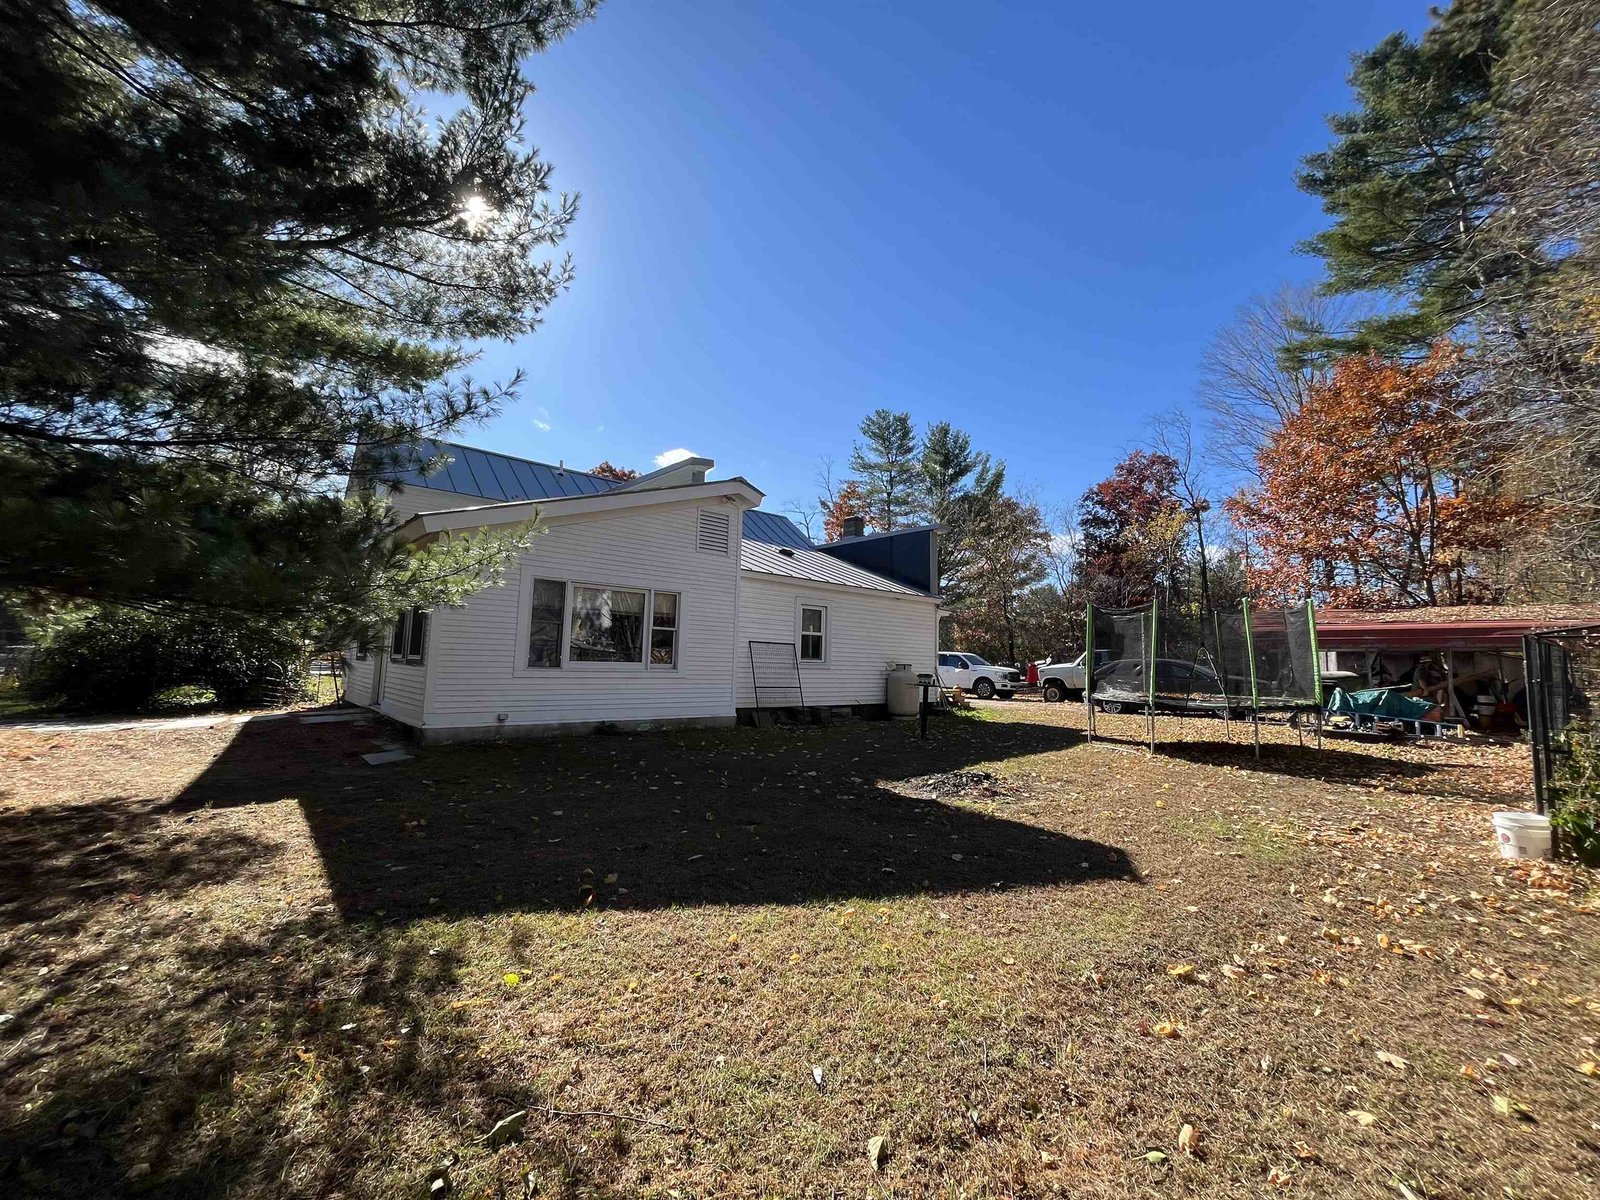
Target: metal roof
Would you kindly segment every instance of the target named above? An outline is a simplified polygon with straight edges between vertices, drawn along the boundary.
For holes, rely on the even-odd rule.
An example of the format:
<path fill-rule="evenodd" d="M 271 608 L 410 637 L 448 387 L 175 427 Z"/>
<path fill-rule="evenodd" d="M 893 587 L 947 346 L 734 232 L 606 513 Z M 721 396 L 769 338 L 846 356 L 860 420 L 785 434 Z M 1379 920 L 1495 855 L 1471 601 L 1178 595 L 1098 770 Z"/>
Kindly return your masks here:
<path fill-rule="evenodd" d="M 614 490 L 618 483 L 590 473 L 451 443 L 428 440 L 417 443 L 417 464 L 381 470 L 378 476 L 385 482 L 450 492 L 501 502 L 555 499 L 594 495 Z M 425 475 L 420 464 L 438 458 L 445 460 Z"/>
<path fill-rule="evenodd" d="M 742 525 L 743 538 L 772 545 L 809 550 L 814 548 L 813 544 L 794 522 L 784 516 L 755 509 L 745 510 Z"/>
<path fill-rule="evenodd" d="M 1318 648 L 1328 650 L 1386 650 L 1398 652 L 1426 652 L 1440 650 L 1480 650 L 1520 652 L 1522 635 L 1562 625 L 1600 620 L 1600 613 L 1594 606 L 1464 606 L 1371 611 L 1357 610 L 1321 610 L 1316 614 Z"/>
<path fill-rule="evenodd" d="M 857 567 L 815 547 L 789 518 L 751 508 L 743 515 L 740 570 L 905 595 L 926 597 L 928 593 Z"/>

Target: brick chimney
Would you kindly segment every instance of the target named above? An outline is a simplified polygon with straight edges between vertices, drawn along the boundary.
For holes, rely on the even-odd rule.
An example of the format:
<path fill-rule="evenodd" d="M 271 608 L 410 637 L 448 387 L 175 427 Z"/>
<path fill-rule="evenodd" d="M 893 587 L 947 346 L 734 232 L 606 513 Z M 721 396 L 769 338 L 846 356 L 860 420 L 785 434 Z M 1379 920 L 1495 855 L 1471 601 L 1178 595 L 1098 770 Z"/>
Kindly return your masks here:
<path fill-rule="evenodd" d="M 842 538 L 857 538 L 865 535 L 865 516 L 848 516 L 843 519 L 842 526 Z"/>

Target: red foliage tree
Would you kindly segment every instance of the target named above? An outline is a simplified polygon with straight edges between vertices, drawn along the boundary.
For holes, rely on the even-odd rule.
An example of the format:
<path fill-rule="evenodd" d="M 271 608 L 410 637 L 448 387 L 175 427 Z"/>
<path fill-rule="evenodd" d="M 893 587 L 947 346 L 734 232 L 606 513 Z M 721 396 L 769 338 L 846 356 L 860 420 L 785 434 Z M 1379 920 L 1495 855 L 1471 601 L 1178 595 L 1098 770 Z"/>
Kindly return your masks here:
<path fill-rule="evenodd" d="M 1327 382 L 1311 387 L 1306 404 L 1272 433 L 1258 457 L 1260 483 L 1226 502 L 1229 515 L 1253 543 L 1249 572 L 1252 591 L 1288 602 L 1311 594 L 1333 605 L 1350 607 L 1419 606 L 1497 601 L 1502 591 L 1484 570 L 1485 563 L 1511 544 L 1519 525 L 1539 516 L 1535 503 L 1494 493 L 1493 481 L 1501 455 L 1471 423 L 1458 372 L 1459 351 L 1441 343 L 1423 361 L 1403 362 L 1372 355 L 1350 357 L 1337 364 Z"/>
<path fill-rule="evenodd" d="M 850 517 L 868 517 L 869 507 L 865 492 L 857 482 L 852 480 L 843 484 L 831 500 L 823 502 L 824 534 L 828 542 L 838 541 L 843 535 L 845 520 Z"/>
<path fill-rule="evenodd" d="M 1169 455 L 1136 450 L 1116 465 L 1111 476 L 1087 490 L 1079 501 L 1078 514 L 1083 570 L 1095 601 L 1115 605 L 1144 604 L 1151 598 L 1162 562 L 1155 549 L 1170 542 L 1173 528 L 1182 529 L 1182 506 L 1176 495 L 1180 465 Z"/>
<path fill-rule="evenodd" d="M 599 477 L 619 482 L 627 482 L 639 478 L 639 472 L 632 469 L 615 466 L 607 460 L 592 469 L 589 473 Z"/>

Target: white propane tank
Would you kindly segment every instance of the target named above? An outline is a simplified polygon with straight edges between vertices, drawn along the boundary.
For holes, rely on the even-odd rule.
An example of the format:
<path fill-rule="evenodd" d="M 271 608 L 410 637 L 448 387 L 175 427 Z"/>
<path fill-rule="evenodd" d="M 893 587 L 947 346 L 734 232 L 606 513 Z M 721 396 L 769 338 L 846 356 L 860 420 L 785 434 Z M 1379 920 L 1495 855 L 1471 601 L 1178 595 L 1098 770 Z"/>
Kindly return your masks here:
<path fill-rule="evenodd" d="M 920 691 L 916 673 L 910 663 L 896 663 L 891 665 L 887 675 L 887 708 L 891 717 L 915 717 L 919 711 Z"/>

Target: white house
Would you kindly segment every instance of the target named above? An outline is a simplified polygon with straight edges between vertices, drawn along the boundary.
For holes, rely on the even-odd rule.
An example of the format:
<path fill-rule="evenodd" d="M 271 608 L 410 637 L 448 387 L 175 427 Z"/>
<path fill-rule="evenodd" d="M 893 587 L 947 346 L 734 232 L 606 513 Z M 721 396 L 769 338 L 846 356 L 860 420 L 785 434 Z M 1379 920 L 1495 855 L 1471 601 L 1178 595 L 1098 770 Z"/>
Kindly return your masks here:
<path fill-rule="evenodd" d="M 843 707 L 878 711 L 885 703 L 887 670 L 897 663 L 932 672 L 937 654 L 937 529 L 921 528 L 815 546 L 787 517 L 758 510 L 764 494 L 742 478 L 709 481 L 710 459 L 690 459 L 628 482 L 462 446 L 431 442 L 422 448 L 430 471 L 398 471 L 369 482 L 406 519 L 399 536 L 421 540 L 537 517 L 541 531 L 500 585 L 478 591 L 463 606 L 405 614 L 386 644 L 352 649 L 346 696 L 410 727 L 425 742 L 586 730 L 605 723 L 628 729 L 677 724 L 732 724 L 743 711 L 769 707 Z"/>

